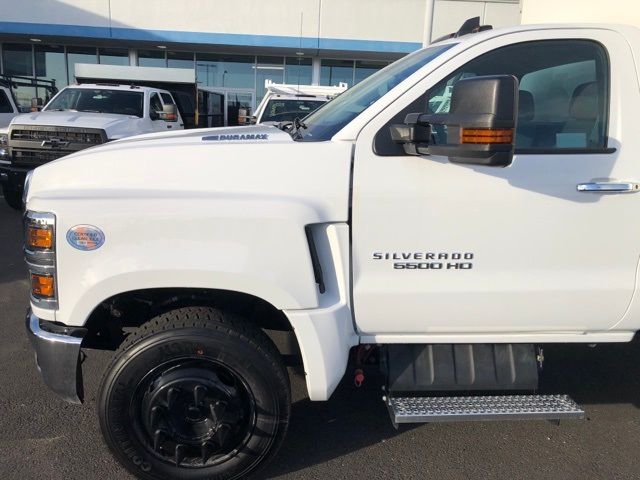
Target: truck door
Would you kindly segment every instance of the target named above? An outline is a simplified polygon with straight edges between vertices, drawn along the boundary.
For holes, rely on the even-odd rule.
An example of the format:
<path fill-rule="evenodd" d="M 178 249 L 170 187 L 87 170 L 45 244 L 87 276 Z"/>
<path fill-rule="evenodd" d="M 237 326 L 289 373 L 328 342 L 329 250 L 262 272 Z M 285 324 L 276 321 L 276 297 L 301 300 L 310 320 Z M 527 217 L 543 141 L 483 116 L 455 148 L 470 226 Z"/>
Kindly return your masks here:
<path fill-rule="evenodd" d="M 177 129 L 181 129 L 185 127 L 184 119 L 182 117 L 179 109 L 171 93 L 165 92 L 161 92 L 160 95 L 163 105 L 163 106 L 172 105 L 175 110 L 175 119 L 169 119 L 171 124 L 172 124 L 171 128 Z M 166 117 L 162 118 L 166 121 L 168 120 Z"/>
<path fill-rule="evenodd" d="M 175 120 L 167 121 L 164 116 L 163 103 L 159 92 L 153 91 L 150 94 L 149 115 L 151 122 L 153 131 L 166 131 L 172 129 L 178 129 L 183 127 L 178 127 L 179 123 Z"/>
<path fill-rule="evenodd" d="M 634 186 L 640 179 L 638 160 L 640 141 L 635 120 L 640 110 L 640 99 L 631 50 L 621 35 L 605 29 L 589 30 L 552 29 L 508 34 L 476 45 L 454 57 L 415 86 L 365 126 L 356 141 L 353 194 L 353 264 L 355 317 L 359 331 L 380 341 L 402 334 L 408 340 L 418 334 L 428 341 L 467 334 L 541 332 L 595 332 L 610 329 L 624 316 L 633 295 L 640 250 L 640 195 Z M 462 78 L 495 74 L 514 74 L 520 82 L 516 155 L 510 168 L 455 165 L 442 156 L 408 156 L 389 140 L 388 126 L 401 121 L 408 112 L 447 112 L 452 86 Z M 437 127 L 433 134 L 441 143 L 448 132 Z"/>

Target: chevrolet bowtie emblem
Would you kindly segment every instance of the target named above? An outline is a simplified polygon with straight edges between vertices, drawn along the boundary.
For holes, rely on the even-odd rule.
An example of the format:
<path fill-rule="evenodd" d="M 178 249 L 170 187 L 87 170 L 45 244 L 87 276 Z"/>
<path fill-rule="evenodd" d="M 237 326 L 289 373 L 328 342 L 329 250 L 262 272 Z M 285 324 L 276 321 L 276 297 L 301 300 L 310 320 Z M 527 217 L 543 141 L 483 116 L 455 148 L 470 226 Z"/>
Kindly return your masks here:
<path fill-rule="evenodd" d="M 41 144 L 41 147 L 60 148 L 67 146 L 70 143 L 57 138 L 52 138 L 48 140 L 44 140 Z"/>

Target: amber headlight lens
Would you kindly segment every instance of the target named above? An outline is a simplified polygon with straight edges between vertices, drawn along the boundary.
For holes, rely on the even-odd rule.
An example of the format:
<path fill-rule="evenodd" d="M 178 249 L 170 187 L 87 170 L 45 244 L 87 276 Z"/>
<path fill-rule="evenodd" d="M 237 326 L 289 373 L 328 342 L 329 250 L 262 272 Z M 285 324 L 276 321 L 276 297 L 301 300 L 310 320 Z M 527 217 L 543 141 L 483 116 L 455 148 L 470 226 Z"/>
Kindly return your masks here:
<path fill-rule="evenodd" d="M 53 249 L 53 229 L 51 225 L 41 226 L 43 225 L 32 225 L 27 226 L 26 244 L 28 249 L 45 250 L 49 250 Z"/>
<path fill-rule="evenodd" d="M 35 297 L 42 298 L 55 298 L 55 286 L 54 277 L 51 275 L 36 274 L 32 273 L 31 275 L 32 293 Z"/>
<path fill-rule="evenodd" d="M 24 244 L 25 259 L 30 273 L 31 289 L 31 304 L 39 308 L 50 309 L 58 309 L 58 295 L 56 281 L 56 257 L 55 253 L 56 245 L 56 218 L 53 213 L 45 212 L 26 211 L 24 218 Z"/>

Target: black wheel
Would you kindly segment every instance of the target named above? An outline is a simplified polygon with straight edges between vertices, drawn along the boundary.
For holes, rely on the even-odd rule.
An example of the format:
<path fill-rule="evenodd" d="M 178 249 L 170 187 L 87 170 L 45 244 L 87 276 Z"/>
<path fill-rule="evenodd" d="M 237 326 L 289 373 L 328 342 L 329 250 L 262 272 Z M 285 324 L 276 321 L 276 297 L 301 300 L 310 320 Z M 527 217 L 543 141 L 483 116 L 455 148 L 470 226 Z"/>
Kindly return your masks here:
<path fill-rule="evenodd" d="M 285 436 L 290 412 L 290 388 L 287 372 L 274 345 L 263 332 L 238 318 L 210 308 L 191 307 L 178 309 L 156 317 L 131 334 L 119 349 L 103 377 L 98 404 L 98 413 L 104 438 L 115 457 L 133 474 L 144 479 L 166 479 L 213 480 L 242 478 L 275 455 Z"/>
<path fill-rule="evenodd" d="M 7 204 L 12 208 L 16 210 L 22 210 L 23 207 L 22 202 L 22 192 L 20 188 L 16 185 L 9 183 L 4 184 L 2 190 L 4 198 Z"/>

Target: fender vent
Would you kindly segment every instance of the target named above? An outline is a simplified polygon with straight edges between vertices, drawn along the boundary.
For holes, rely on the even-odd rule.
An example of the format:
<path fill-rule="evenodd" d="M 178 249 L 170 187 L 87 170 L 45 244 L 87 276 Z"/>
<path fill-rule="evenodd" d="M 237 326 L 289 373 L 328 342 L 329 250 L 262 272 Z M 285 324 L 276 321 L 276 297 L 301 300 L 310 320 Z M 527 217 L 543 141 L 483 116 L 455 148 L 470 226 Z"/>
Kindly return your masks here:
<path fill-rule="evenodd" d="M 305 231 L 309 247 L 312 264 L 314 272 L 315 282 L 317 283 L 320 294 L 324 294 L 326 290 L 323 275 L 322 269 L 316 247 L 311 226 L 305 226 Z"/>

